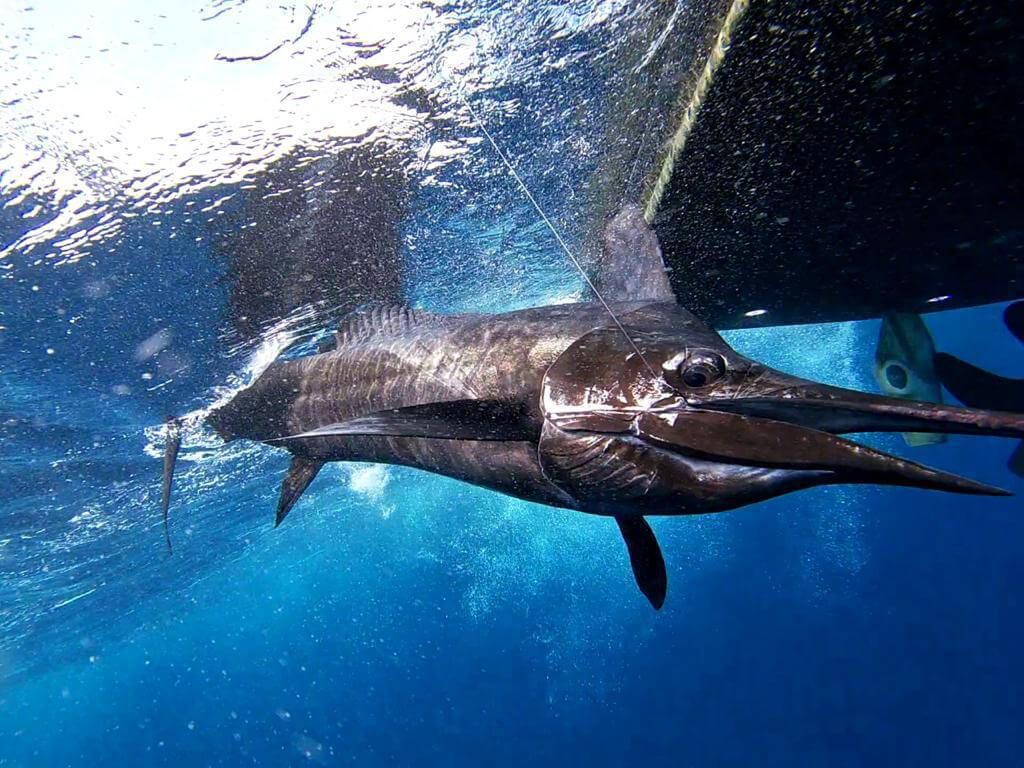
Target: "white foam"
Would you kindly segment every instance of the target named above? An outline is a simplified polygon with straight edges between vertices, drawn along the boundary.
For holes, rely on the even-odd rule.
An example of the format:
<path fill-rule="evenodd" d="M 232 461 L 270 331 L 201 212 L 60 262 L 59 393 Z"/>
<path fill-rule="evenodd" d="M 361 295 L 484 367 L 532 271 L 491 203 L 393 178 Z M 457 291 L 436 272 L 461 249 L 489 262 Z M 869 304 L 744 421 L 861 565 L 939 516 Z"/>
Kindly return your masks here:
<path fill-rule="evenodd" d="M 349 486 L 351 490 L 375 501 L 381 498 L 390 481 L 390 474 L 386 465 L 379 464 L 353 466 L 349 470 Z"/>

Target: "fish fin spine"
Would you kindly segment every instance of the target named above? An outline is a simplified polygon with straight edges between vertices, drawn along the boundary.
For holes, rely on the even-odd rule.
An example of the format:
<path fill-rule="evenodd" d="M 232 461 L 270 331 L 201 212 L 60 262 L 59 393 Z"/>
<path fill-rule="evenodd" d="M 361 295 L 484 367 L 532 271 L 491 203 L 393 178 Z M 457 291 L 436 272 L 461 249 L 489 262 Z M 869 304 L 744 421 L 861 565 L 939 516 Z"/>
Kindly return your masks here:
<path fill-rule="evenodd" d="M 306 458 L 301 456 L 294 456 L 282 485 L 275 518 L 275 528 L 279 526 L 324 465 L 324 461 Z"/>
<path fill-rule="evenodd" d="M 356 311 L 343 318 L 334 334 L 336 348 L 342 347 L 375 338 L 402 334 L 415 327 L 442 322 L 449 317 L 415 309 L 406 305 L 395 305 L 377 304 Z"/>

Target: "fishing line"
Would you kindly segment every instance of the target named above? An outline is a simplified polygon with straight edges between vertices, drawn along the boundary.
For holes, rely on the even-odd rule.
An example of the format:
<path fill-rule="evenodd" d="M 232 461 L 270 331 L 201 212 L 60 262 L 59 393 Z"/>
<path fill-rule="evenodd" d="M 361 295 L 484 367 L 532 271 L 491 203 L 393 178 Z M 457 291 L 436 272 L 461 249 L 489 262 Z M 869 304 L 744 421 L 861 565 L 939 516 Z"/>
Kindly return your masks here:
<path fill-rule="evenodd" d="M 654 378 L 658 378 L 658 375 L 646 360 L 642 352 L 623 326 L 614 312 L 590 278 L 577 258 L 569 248 L 551 221 L 539 205 L 527 186 L 496 142 L 465 96 L 459 95 L 477 126 L 487 139 L 497 155 L 510 173 L 569 259 L 611 318 L 617 328 L 633 349 Z"/>

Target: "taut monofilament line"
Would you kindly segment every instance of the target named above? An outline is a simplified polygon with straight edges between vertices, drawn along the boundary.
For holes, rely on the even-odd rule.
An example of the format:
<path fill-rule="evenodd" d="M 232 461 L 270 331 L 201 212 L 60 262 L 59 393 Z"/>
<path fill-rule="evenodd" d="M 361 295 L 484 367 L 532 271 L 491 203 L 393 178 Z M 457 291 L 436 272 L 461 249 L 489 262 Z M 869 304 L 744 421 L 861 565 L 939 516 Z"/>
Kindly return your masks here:
<path fill-rule="evenodd" d="M 500 148 L 475 111 L 467 98 L 463 96 L 462 100 L 477 126 L 484 135 L 502 162 L 543 221 L 580 275 L 608 314 L 619 331 L 625 338 L 654 379 L 659 377 L 649 364 L 641 351 L 619 320 L 617 316 L 589 276 L 578 259 L 567 245 L 552 222 L 543 210 L 504 152 Z"/>

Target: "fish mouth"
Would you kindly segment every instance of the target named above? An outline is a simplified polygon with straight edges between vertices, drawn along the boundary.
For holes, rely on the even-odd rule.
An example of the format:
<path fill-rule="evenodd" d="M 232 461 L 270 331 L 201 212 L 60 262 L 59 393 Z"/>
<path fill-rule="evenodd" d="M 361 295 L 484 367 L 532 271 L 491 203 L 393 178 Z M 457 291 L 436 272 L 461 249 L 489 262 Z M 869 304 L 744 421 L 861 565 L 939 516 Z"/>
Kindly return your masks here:
<path fill-rule="evenodd" d="M 824 385 L 802 383 L 775 395 L 698 400 L 688 400 L 690 404 L 698 407 L 792 423 L 834 434 L 861 432 L 920 432 L 1011 437 L 1024 438 L 1024 414 L 968 408 L 893 398 Z"/>
<path fill-rule="evenodd" d="M 837 435 L 849 432 L 904 431 L 1024 437 L 1024 415 L 901 400 L 828 386 L 778 375 L 764 396 L 752 394 L 741 397 L 687 397 L 686 406 L 646 412 L 635 421 L 635 434 L 666 449 L 720 462 L 793 471 L 816 479 L 813 484 L 852 483 L 875 483 L 980 495 L 1007 496 L 1009 491 L 885 453 Z"/>

